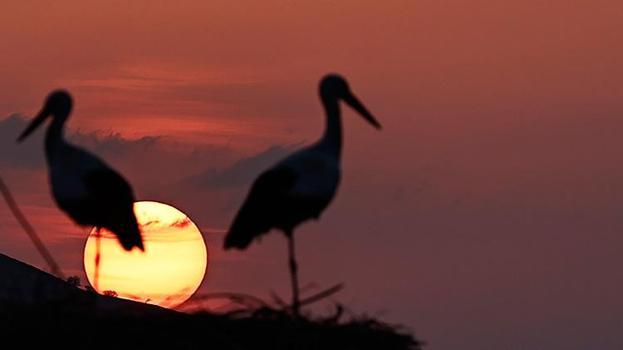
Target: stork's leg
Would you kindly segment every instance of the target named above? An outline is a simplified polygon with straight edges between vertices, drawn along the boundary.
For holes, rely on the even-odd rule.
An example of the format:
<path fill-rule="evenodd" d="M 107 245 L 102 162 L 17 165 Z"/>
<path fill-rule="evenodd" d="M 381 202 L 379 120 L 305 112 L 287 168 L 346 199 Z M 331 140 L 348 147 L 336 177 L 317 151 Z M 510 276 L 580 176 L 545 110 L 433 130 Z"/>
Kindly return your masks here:
<path fill-rule="evenodd" d="M 293 315 L 298 318 L 299 314 L 300 305 L 299 296 L 298 273 L 298 268 L 295 256 L 295 245 L 293 232 L 285 232 L 288 240 L 289 256 L 289 265 L 291 277 L 292 291 L 292 305 Z"/>
<path fill-rule="evenodd" d="M 98 226 L 96 229 L 96 245 L 95 266 L 94 287 L 97 293 L 99 289 L 99 273 L 100 269 L 101 251 L 101 243 L 100 239 L 101 239 L 100 229 Z"/>

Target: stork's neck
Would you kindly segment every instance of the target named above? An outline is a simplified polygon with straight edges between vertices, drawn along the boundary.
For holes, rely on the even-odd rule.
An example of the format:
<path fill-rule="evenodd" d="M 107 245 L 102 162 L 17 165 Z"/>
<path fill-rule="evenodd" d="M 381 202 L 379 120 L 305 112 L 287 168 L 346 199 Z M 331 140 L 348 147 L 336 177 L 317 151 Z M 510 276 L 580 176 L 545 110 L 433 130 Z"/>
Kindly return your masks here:
<path fill-rule="evenodd" d="M 342 145 L 342 135 L 341 114 L 338 99 L 332 96 L 328 97 L 323 96 L 322 99 L 326 114 L 326 127 L 321 143 L 325 146 L 338 157 L 340 157 Z"/>
<path fill-rule="evenodd" d="M 58 151 L 63 147 L 65 143 L 64 136 L 64 126 L 67 116 L 54 116 L 52 121 L 47 131 L 45 139 L 45 143 L 46 155 L 50 161 Z"/>

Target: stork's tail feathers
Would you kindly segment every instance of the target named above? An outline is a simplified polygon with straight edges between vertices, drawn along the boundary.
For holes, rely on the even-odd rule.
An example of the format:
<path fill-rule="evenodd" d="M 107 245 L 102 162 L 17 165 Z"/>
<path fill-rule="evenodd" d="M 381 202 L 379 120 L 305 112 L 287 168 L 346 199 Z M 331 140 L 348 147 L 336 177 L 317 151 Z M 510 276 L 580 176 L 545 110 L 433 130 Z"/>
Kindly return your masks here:
<path fill-rule="evenodd" d="M 255 235 L 253 235 L 239 231 L 232 230 L 228 232 L 225 238 L 224 245 L 224 249 L 227 250 L 233 248 L 243 250 L 248 247 L 255 237 Z"/>
<path fill-rule="evenodd" d="M 128 218 L 122 222 L 119 223 L 115 223 L 114 227 L 108 227 L 108 229 L 114 233 L 123 247 L 126 251 L 130 251 L 134 248 L 137 247 L 139 250 L 144 251 L 144 247 L 143 240 L 139 224 L 137 222 L 136 218 L 132 211 Z"/>
<path fill-rule="evenodd" d="M 135 247 L 144 252 L 144 247 L 142 237 L 140 233 L 137 228 L 134 232 L 127 231 L 122 235 L 118 235 L 119 240 L 125 250 L 130 251 Z"/>
<path fill-rule="evenodd" d="M 243 207 L 232 224 L 230 229 L 225 238 L 224 245 L 225 250 L 232 248 L 243 250 L 247 248 L 255 239 L 267 233 L 271 230 L 271 225 L 270 221 L 266 220 L 266 215 L 261 214 L 257 215 L 247 208 L 249 207 Z"/>
<path fill-rule="evenodd" d="M 254 225 L 249 225 L 249 221 L 239 220 L 235 220 L 232 226 L 226 236 L 224 242 L 224 249 L 227 250 L 231 248 L 242 250 L 246 249 L 253 241 L 268 233 L 271 229 L 271 226 L 266 223 L 257 224 L 259 222 L 251 220 Z"/>

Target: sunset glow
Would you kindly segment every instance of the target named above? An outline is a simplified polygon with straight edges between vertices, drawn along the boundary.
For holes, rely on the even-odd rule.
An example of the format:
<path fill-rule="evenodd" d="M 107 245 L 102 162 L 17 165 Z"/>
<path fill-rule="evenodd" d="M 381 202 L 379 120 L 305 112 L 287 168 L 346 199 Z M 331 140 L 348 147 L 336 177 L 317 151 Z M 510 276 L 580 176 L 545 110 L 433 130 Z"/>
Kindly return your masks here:
<path fill-rule="evenodd" d="M 0 15 L 1 78 L 0 121 L 0 174 L 26 217 L 66 277 L 78 277 L 81 287 L 94 283 L 94 235 L 71 218 L 54 198 L 45 146 L 51 118 L 21 143 L 15 142 L 42 109 L 45 97 L 57 88 L 69 91 L 74 103 L 63 134 L 67 142 L 98 157 L 128 182 L 137 199 L 154 199 L 177 206 L 184 214 L 152 204 L 147 207 L 165 226 L 144 226 L 147 253 L 122 251 L 114 237 L 103 232 L 99 291 L 114 290 L 122 297 L 171 307 L 196 293 L 176 311 L 205 303 L 213 310 L 227 309 L 228 299 L 210 299 L 216 293 L 244 293 L 266 301 L 291 300 L 286 239 L 275 229 L 244 250 L 224 249 L 225 238 L 258 177 L 295 152 L 315 144 L 324 134 L 327 119 L 318 84 L 327 73 L 339 73 L 383 126 L 382 132 L 370 127 L 346 104 L 340 103 L 342 141 L 339 187 L 333 200 L 319 218 L 302 224 L 295 234 L 302 298 L 342 281 L 346 287 L 332 298 L 311 306 L 311 312 L 333 312 L 324 306 L 333 300 L 356 314 L 382 315 L 382 322 L 406 326 L 437 350 L 472 349 L 622 350 L 623 284 L 621 277 L 623 234 L 623 132 L 623 1 L 364 0 L 320 1 L 152 1 L 65 1 L 4 1 Z M 0 211 L 0 253 L 46 271 L 53 271 L 6 205 Z M 179 215 L 196 223 L 181 231 L 167 228 Z M 207 264 L 206 243 L 209 247 L 209 275 L 202 284 Z M 215 346 L 212 336 L 204 346 Z"/>
<path fill-rule="evenodd" d="M 165 307 L 174 307 L 184 302 L 197 290 L 203 279 L 207 265 L 207 250 L 200 231 L 197 227 L 185 214 L 170 206 L 156 202 L 143 201 L 135 203 L 135 212 L 142 230 L 145 248 L 144 253 L 136 249 L 130 252 L 125 252 L 113 234 L 105 230 L 101 230 L 101 253 L 99 279 L 95 281 L 95 262 L 97 241 L 95 229 L 91 232 L 85 246 L 84 264 L 89 282 L 101 295 L 112 290 L 120 297 L 159 305 Z"/>

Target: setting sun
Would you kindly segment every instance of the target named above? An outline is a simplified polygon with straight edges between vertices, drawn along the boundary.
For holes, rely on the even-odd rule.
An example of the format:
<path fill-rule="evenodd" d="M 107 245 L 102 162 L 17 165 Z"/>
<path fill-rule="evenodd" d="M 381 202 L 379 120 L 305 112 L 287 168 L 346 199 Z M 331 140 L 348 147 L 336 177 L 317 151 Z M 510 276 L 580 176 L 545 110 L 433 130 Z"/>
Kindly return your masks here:
<path fill-rule="evenodd" d="M 84 267 L 90 283 L 99 294 L 111 293 L 123 298 L 154 304 L 170 308 L 177 306 L 187 300 L 197 290 L 203 279 L 207 266 L 207 249 L 200 231 L 192 221 L 182 212 L 171 206 L 156 202 L 142 201 L 134 203 L 134 210 L 141 228 L 145 249 L 144 253 L 136 249 L 128 252 L 123 249 L 113 234 L 106 230 L 101 230 L 99 278 L 96 282 L 96 264 L 97 240 L 96 231 L 92 230 L 86 243 L 84 254 Z"/>

